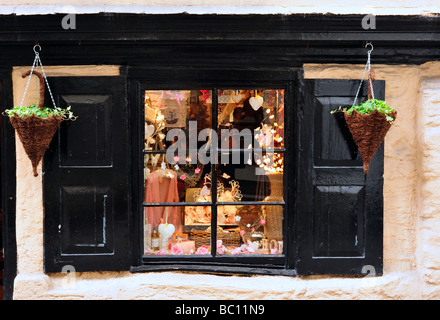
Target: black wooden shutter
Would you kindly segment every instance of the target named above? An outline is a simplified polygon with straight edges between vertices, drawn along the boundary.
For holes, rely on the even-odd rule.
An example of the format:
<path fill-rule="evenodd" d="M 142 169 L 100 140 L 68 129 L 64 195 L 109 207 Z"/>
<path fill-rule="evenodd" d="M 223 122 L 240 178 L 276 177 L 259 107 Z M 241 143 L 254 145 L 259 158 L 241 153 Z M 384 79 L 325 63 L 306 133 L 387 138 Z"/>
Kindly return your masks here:
<path fill-rule="evenodd" d="M 90 271 L 129 270 L 129 234 L 128 230 L 130 194 L 130 178 L 129 161 L 130 157 L 127 97 L 125 75 L 117 77 L 70 77 L 50 78 L 49 82 L 58 106 L 64 107 L 71 105 L 73 113 L 78 116 L 77 121 L 63 121 L 45 156 L 44 164 L 45 254 L 45 272 L 59 272 L 65 266 L 73 266 L 76 271 Z M 50 100 L 47 96 L 46 105 L 50 104 Z"/>
<path fill-rule="evenodd" d="M 377 275 L 382 274 L 383 218 L 383 165 L 384 149 L 383 144 L 373 158 L 368 175 L 364 175 L 361 157 L 346 125 L 342 114 L 329 114 L 339 106 L 351 106 L 359 84 L 359 80 L 320 80 L 303 80 L 300 86 L 302 93 L 299 104 L 298 119 L 299 146 L 298 151 L 299 165 L 298 196 L 296 200 L 297 214 L 297 235 L 298 245 L 297 268 L 298 274 L 364 274 L 371 272 Z M 374 81 L 375 98 L 384 99 L 384 81 Z M 367 86 L 365 81 L 361 92 L 360 101 L 365 101 L 367 93 Z"/>

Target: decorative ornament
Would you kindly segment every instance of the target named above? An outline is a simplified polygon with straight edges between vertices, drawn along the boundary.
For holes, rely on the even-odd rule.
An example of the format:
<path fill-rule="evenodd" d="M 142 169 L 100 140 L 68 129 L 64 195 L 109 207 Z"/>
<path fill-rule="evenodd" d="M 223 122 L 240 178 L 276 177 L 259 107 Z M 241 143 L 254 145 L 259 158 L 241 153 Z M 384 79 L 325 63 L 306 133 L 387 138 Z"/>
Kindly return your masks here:
<path fill-rule="evenodd" d="M 159 224 L 158 229 L 158 231 L 162 236 L 165 241 L 165 242 L 174 234 L 175 230 L 175 226 L 172 224 L 168 224 L 168 221 L 169 209 L 167 206 L 165 209 L 165 223 L 163 223 Z"/>
<path fill-rule="evenodd" d="M 158 228 L 158 232 L 161 234 L 164 239 L 168 239 L 173 235 L 175 231 L 175 227 L 173 224 L 169 224 L 165 223 L 166 224 L 159 224 Z"/>
<path fill-rule="evenodd" d="M 260 207 L 256 206 L 243 206 L 238 209 L 235 219 L 241 229 L 245 233 L 250 233 L 249 236 L 260 229 L 260 227 L 265 225 L 266 221 L 263 213 Z"/>
<path fill-rule="evenodd" d="M 155 129 L 154 125 L 146 123 L 145 124 L 145 139 L 146 139 L 153 135 L 155 131 Z"/>
<path fill-rule="evenodd" d="M 232 99 L 235 103 L 239 103 L 242 100 L 243 96 L 242 94 L 236 92 L 236 93 L 232 95 Z"/>
<path fill-rule="evenodd" d="M 200 93 L 201 91 L 204 99 L 204 103 L 206 104 L 211 102 L 210 99 L 211 101 L 210 96 L 210 91 L 208 90 L 200 90 Z"/>
<path fill-rule="evenodd" d="M 255 97 L 251 97 L 249 100 L 249 102 L 252 108 L 256 111 L 263 105 L 263 98 L 261 96 L 257 95 Z"/>
<path fill-rule="evenodd" d="M 209 251 L 207 247 L 203 246 L 202 246 L 198 248 L 196 252 L 197 255 L 204 255 L 209 254 Z"/>
<path fill-rule="evenodd" d="M 200 196 L 208 196 L 210 193 L 209 188 L 205 185 L 204 185 L 201 190 L 200 192 Z"/>
<path fill-rule="evenodd" d="M 202 207 L 204 206 L 189 206 L 185 208 L 185 224 L 188 225 L 196 223 L 209 223 L 211 220 L 211 210 L 210 206 Z M 243 196 L 241 193 L 239 183 L 233 180 L 228 182 L 232 188 L 228 191 L 225 187 L 220 181 L 217 181 L 217 202 L 240 202 Z M 230 225 L 235 223 L 235 217 L 237 210 L 237 206 L 225 205 L 221 205 L 217 207 L 217 222 L 220 224 L 226 224 Z M 194 202 L 211 202 L 211 175 L 206 173 L 204 180 L 204 184 L 202 188 L 194 192 Z"/>

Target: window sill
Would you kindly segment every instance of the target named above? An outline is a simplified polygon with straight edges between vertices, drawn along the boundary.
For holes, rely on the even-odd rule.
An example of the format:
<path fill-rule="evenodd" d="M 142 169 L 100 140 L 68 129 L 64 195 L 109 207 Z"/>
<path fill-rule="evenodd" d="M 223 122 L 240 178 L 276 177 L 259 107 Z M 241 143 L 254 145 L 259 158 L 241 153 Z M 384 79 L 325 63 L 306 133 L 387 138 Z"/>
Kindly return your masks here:
<path fill-rule="evenodd" d="M 172 271 L 187 271 L 207 274 L 230 275 L 267 275 L 290 276 L 297 276 L 296 270 L 292 269 L 287 269 L 282 266 L 275 267 L 245 266 L 234 266 L 216 265 L 212 264 L 210 265 L 172 264 L 148 264 L 150 265 L 134 266 L 130 268 L 130 272 L 134 273 L 149 272 Z"/>

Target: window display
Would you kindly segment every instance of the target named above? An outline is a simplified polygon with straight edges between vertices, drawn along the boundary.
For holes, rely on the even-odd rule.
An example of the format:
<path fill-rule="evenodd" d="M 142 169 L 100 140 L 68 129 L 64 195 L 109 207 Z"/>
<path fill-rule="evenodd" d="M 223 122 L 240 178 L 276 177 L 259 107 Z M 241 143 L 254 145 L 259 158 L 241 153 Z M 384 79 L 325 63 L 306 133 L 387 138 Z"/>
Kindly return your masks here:
<path fill-rule="evenodd" d="M 262 255 L 283 253 L 283 227 L 284 107 L 284 90 L 149 90 L 145 91 L 144 162 L 144 255 Z M 216 244 L 212 245 L 212 227 L 216 228 Z M 218 118 L 213 121 L 214 113 Z"/>

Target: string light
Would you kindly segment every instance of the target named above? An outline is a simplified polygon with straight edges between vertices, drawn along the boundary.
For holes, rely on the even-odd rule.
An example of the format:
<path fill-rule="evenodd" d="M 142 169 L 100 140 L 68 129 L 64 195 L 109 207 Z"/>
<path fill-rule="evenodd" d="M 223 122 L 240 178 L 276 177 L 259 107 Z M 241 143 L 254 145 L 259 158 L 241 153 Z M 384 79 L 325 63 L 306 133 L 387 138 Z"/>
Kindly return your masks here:
<path fill-rule="evenodd" d="M 277 123 L 276 114 L 275 109 L 272 104 L 272 107 L 268 107 L 265 111 L 266 117 L 263 121 L 261 127 L 257 128 L 257 133 L 255 134 L 255 138 L 258 142 L 261 148 L 267 148 L 265 149 L 275 148 L 275 149 L 283 147 L 283 136 L 282 138 L 283 126 Z M 284 166 L 284 161 L 283 154 L 277 153 L 266 153 L 261 160 L 257 158 L 256 163 L 260 168 L 263 168 L 268 174 L 282 173 Z M 268 118 L 270 122 L 274 121 L 272 125 L 267 123 L 263 124 Z M 283 106 L 283 101 L 282 101 L 279 109 L 281 110 Z"/>

